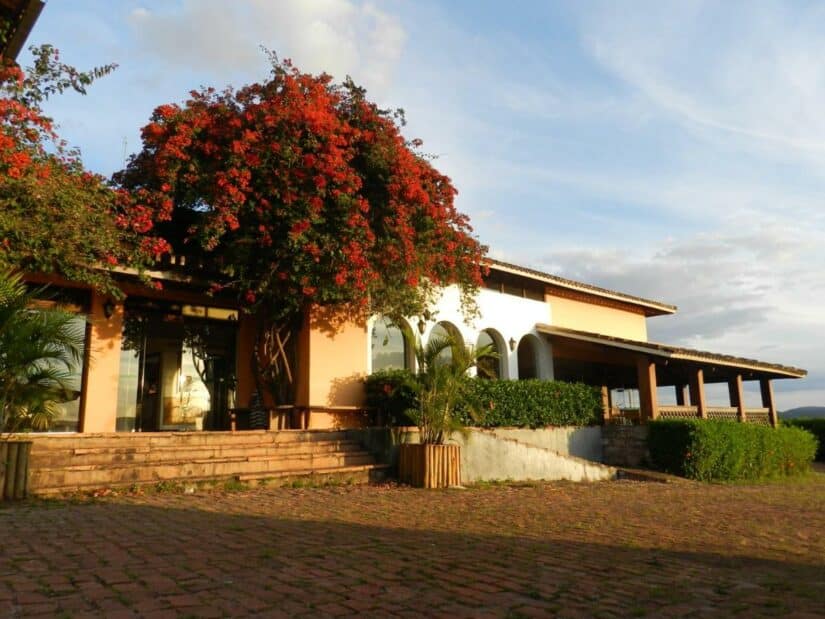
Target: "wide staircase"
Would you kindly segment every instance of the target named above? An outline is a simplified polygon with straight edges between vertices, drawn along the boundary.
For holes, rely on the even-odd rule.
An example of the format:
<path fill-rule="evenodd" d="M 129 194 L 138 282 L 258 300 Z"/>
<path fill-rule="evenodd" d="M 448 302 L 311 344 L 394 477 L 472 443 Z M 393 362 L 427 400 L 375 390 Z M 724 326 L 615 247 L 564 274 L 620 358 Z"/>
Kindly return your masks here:
<path fill-rule="evenodd" d="M 38 496 L 167 482 L 189 482 L 231 480 L 246 482 L 259 480 L 310 477 L 333 478 L 349 483 L 362 483 L 382 478 L 388 467 L 380 464 L 357 441 L 349 440 L 343 431 L 288 430 L 284 431 L 196 432 L 61 435 L 35 435 L 30 461 L 29 491 Z"/>

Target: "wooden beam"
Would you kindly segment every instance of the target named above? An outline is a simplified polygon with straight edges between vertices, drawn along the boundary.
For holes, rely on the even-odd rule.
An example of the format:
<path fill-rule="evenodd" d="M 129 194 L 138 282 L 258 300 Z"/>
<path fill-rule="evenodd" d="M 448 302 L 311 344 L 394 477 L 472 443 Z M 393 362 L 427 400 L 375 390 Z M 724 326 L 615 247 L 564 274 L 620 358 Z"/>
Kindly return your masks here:
<path fill-rule="evenodd" d="M 704 374 L 702 368 L 696 368 L 691 374 L 689 383 L 690 401 L 692 405 L 697 407 L 698 416 L 703 419 L 707 419 L 707 406 L 705 393 Z"/>
<path fill-rule="evenodd" d="M 640 402 L 640 415 L 642 423 L 651 420 L 657 419 L 659 415 L 657 393 L 657 389 L 656 366 L 655 362 L 646 357 L 639 357 L 637 360 L 637 371 Z"/>
<path fill-rule="evenodd" d="M 762 405 L 764 408 L 768 408 L 770 422 L 773 427 L 778 427 L 778 417 L 774 397 L 771 380 L 766 378 L 760 379 L 760 384 L 762 400 Z"/>
<path fill-rule="evenodd" d="M 729 379 L 728 383 L 730 399 L 730 405 L 737 408 L 737 416 L 739 422 L 746 422 L 746 415 L 743 388 L 743 380 L 741 374 L 736 374 L 733 378 Z"/>
<path fill-rule="evenodd" d="M 689 390 L 688 385 L 684 384 L 675 384 L 676 397 L 676 401 L 678 406 L 686 406 L 690 400 L 689 399 Z"/>

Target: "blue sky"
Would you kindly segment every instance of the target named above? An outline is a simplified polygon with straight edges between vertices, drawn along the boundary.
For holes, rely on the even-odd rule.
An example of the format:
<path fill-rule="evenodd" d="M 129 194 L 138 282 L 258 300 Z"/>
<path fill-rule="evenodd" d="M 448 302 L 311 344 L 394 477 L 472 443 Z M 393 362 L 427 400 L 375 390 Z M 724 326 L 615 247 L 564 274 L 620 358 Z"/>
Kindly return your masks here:
<path fill-rule="evenodd" d="M 47 107 L 91 169 L 108 174 L 122 166 L 124 154 L 139 150 L 139 130 L 157 104 L 179 101 L 199 85 L 240 85 L 267 75 L 261 44 L 307 70 L 354 76 L 380 104 L 407 110 L 409 137 L 419 137 L 460 190 L 459 204 L 495 257 L 679 305 L 679 315 L 650 320 L 651 339 L 807 367 L 811 374 L 805 381 L 778 381 L 779 407 L 825 403 L 825 275 L 825 37 L 825 5 L 817 2 L 470 2 L 359 2 L 355 0 L 234 0 L 100 1 L 50 0 L 28 42 L 56 44 L 64 60 L 81 68 L 116 61 L 120 68 L 93 86 L 86 97 L 67 95 Z"/>

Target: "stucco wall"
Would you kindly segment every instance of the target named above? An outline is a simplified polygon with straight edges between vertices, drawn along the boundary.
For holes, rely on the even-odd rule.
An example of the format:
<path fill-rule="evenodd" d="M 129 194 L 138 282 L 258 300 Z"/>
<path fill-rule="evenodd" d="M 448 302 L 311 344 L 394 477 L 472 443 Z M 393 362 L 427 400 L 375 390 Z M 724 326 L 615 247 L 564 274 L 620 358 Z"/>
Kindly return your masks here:
<path fill-rule="evenodd" d="M 103 307 L 107 298 L 95 292 L 92 296 L 89 316 L 90 326 L 89 356 L 86 371 L 84 409 L 82 415 L 83 421 L 82 432 L 115 432 L 116 425 L 123 316 L 123 304 L 116 304 L 111 318 L 105 318 Z"/>
<path fill-rule="evenodd" d="M 499 437 L 516 440 L 527 444 L 552 450 L 564 455 L 569 455 L 597 462 L 602 462 L 602 426 L 591 426 L 589 427 L 563 427 L 538 429 L 514 428 L 497 428 L 493 431 Z"/>
<path fill-rule="evenodd" d="M 366 325 L 346 320 L 342 321 L 332 320 L 322 312 L 314 309 L 310 319 L 308 349 L 309 367 L 308 382 L 308 406 L 329 407 L 363 407 L 364 391 L 363 380 L 368 371 L 368 355 L 363 353 L 368 347 L 368 338 Z"/>
<path fill-rule="evenodd" d="M 539 442 L 556 443 L 566 441 L 567 435 L 564 429 L 531 430 L 533 437 L 528 437 L 529 443 L 503 436 L 497 431 L 474 430 L 466 435 L 454 435 L 450 441 L 461 445 L 461 478 L 464 483 L 495 480 L 549 480 L 598 481 L 614 479 L 616 475 L 615 469 L 593 461 L 561 453 L 535 444 Z M 595 443 L 600 445 L 601 439 L 599 433 L 595 438 Z"/>
<path fill-rule="evenodd" d="M 646 319 L 643 314 L 602 305 L 560 297 L 549 293 L 546 298 L 550 306 L 552 314 L 551 325 L 642 341 L 647 341 Z"/>
<path fill-rule="evenodd" d="M 601 455 L 601 427 L 585 428 L 565 427 L 532 430 L 522 429 L 501 429 L 491 430 L 469 429 L 465 435 L 457 433 L 449 440 L 462 446 L 462 481 L 466 483 L 497 480 L 556 480 L 589 481 L 614 479 L 617 472 L 613 468 L 571 453 Z M 397 465 L 397 444 L 418 441 L 418 431 L 413 428 L 368 428 L 348 430 L 348 437 L 360 441 L 380 461 L 393 465 Z M 559 446 L 559 452 L 546 446 Z"/>
<path fill-rule="evenodd" d="M 547 303 L 518 297 L 486 289 L 481 289 L 477 298 L 479 316 L 468 323 L 462 313 L 458 287 L 451 286 L 444 289 L 434 308 L 433 317 L 425 323 L 425 329 L 421 337 L 423 342 L 427 342 L 435 325 L 440 322 L 450 323 L 458 330 L 465 344 L 475 345 L 482 330 L 492 330 L 502 352 L 503 378 L 518 379 L 518 362 L 517 349 L 510 351 L 509 342 L 512 338 L 517 343 L 525 336 L 533 336 L 545 343 L 539 347 L 538 369 L 540 378 L 553 379 L 552 357 L 549 345 L 540 337 L 535 329 L 536 324 L 551 321 L 550 309 Z M 418 334 L 418 317 L 411 317 L 406 320 L 414 333 Z M 371 366 L 370 342 L 368 337 L 365 343 L 364 352 Z M 371 330 L 374 320 L 370 320 L 367 328 Z"/>

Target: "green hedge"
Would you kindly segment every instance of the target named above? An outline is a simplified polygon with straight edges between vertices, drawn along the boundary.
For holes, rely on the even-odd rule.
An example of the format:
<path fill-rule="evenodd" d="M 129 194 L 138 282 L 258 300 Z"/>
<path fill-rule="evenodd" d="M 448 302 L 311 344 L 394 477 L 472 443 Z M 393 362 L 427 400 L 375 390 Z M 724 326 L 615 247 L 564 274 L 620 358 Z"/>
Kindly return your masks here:
<path fill-rule="evenodd" d="M 574 426 L 595 425 L 602 422 L 601 398 L 599 389 L 584 384 L 537 380 L 491 380 L 468 378 L 471 399 L 481 408 L 480 419 L 473 421 L 466 405 L 456 411 L 464 424 L 482 427 L 521 427 L 536 428 L 550 426 Z M 393 370 L 377 372 L 366 379 L 367 405 L 381 412 L 389 419 L 404 423 L 403 411 L 415 405 L 415 394 L 410 385 L 414 384 L 414 377 L 409 371 Z"/>
<path fill-rule="evenodd" d="M 783 420 L 783 425 L 794 427 L 801 428 L 811 433 L 817 437 L 819 445 L 816 455 L 816 461 L 825 461 L 825 418 L 801 418 L 797 419 Z"/>
<path fill-rule="evenodd" d="M 809 471 L 816 451 L 816 440 L 810 433 L 798 428 L 784 427 L 774 428 L 745 423 L 698 420 L 663 420 L 651 422 L 649 426 L 648 445 L 653 466 L 659 470 L 703 481 L 756 480 L 799 474 Z"/>

